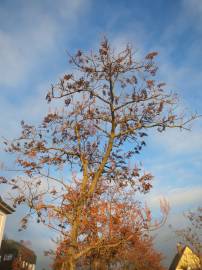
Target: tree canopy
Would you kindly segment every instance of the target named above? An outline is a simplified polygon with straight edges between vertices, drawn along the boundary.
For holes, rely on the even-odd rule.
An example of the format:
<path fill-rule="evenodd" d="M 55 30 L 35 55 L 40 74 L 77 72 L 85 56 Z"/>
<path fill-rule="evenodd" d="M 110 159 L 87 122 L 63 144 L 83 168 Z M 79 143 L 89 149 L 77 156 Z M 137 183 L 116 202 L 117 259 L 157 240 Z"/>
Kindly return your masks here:
<path fill-rule="evenodd" d="M 22 228 L 26 228 L 29 218 L 35 214 L 37 221 L 58 232 L 61 238 L 66 244 L 66 256 L 69 269 L 73 270 L 82 256 L 86 256 L 93 252 L 98 253 L 109 245 L 109 249 L 115 245 L 127 242 L 134 234 L 134 227 L 130 223 L 129 232 L 122 233 L 116 229 L 116 218 L 120 228 L 125 228 L 122 211 L 127 212 L 131 220 L 142 221 L 136 228 L 150 227 L 151 223 L 147 211 L 146 218 L 142 216 L 145 210 L 135 198 L 136 192 L 147 193 L 152 187 L 152 177 L 151 173 L 144 171 L 135 160 L 137 156 L 146 145 L 145 138 L 149 135 L 148 130 L 155 129 L 159 132 L 164 132 L 169 128 L 187 128 L 188 123 L 196 116 L 186 119 L 177 110 L 178 99 L 176 95 L 165 90 L 165 84 L 154 79 L 158 68 L 154 60 L 158 52 L 151 52 L 140 61 L 129 44 L 120 52 L 112 48 L 108 40 L 104 37 L 97 52 L 84 53 L 80 50 L 73 56 L 69 55 L 72 72 L 64 75 L 47 93 L 46 100 L 58 107 L 48 112 L 39 126 L 30 125 L 21 121 L 22 131 L 19 137 L 11 142 L 5 141 L 7 151 L 16 154 L 16 170 L 20 171 L 17 177 L 10 179 L 1 176 L 1 182 L 10 185 L 12 191 L 13 207 L 25 203 L 29 208 L 29 212 L 22 220 Z M 111 201 L 112 211 L 109 215 L 109 204 L 110 190 L 112 190 L 116 198 Z M 166 214 L 168 208 L 165 203 L 163 209 Z M 131 200 L 123 201 L 130 196 Z"/>

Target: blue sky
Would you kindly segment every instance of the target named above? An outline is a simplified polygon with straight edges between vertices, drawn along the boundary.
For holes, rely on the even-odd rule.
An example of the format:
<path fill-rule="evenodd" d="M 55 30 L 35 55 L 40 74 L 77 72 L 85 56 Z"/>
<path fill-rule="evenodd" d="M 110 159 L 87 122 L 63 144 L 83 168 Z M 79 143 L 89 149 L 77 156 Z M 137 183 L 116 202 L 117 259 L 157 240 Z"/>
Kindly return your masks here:
<path fill-rule="evenodd" d="M 178 92 L 182 100 L 180 105 L 188 112 L 197 112 L 202 115 L 201 101 L 202 97 L 202 0 L 171 0 L 167 1 L 159 0 L 127 0 L 123 1 L 107 0 L 102 1 L 94 0 L 22 1 L 0 0 L 0 136 L 12 138 L 18 135 L 21 120 L 38 123 L 49 107 L 44 100 L 45 94 L 51 83 L 55 82 L 63 73 L 69 69 L 66 50 L 73 52 L 80 48 L 86 50 L 97 47 L 102 37 L 106 34 L 115 48 L 121 48 L 127 42 L 131 42 L 141 55 L 154 50 L 160 52 L 157 59 L 159 66 L 159 78 L 167 83 L 167 88 Z M 164 251 L 167 256 L 167 264 L 175 252 L 175 239 L 170 237 L 171 233 L 167 226 L 170 222 L 178 227 L 183 224 L 182 212 L 195 207 L 201 204 L 202 186 L 202 119 L 193 124 L 191 132 L 170 131 L 162 135 L 154 132 L 148 141 L 141 158 L 146 169 L 151 171 L 155 178 L 153 191 L 147 197 L 148 204 L 157 210 L 159 197 L 164 196 L 170 201 L 171 209 L 168 224 L 158 234 L 156 242 L 159 249 Z M 6 229 L 7 235 L 17 239 L 31 239 L 33 243 L 33 248 L 38 250 L 40 270 L 44 262 L 40 252 L 51 245 L 46 232 L 34 223 L 26 233 L 19 235 L 16 228 L 21 211 L 19 211 L 9 218 Z M 0 158 L 9 162 L 1 147 Z M 2 189 L 0 195 L 5 195 Z"/>

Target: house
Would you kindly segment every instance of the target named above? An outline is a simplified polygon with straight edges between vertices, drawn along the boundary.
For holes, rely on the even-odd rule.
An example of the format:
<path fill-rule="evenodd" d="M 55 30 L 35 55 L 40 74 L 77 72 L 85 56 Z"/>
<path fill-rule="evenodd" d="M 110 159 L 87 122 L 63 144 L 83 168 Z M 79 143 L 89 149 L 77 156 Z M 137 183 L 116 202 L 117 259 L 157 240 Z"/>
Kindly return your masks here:
<path fill-rule="evenodd" d="M 0 198 L 0 247 L 1 245 L 1 244 L 3 236 L 4 230 L 6 220 L 6 216 L 11 213 L 15 211 L 7 204 L 3 201 L 1 197 Z"/>
<path fill-rule="evenodd" d="M 197 270 L 201 269 L 200 264 L 200 260 L 198 256 L 192 251 L 190 247 L 186 246 L 182 247 L 179 243 L 177 246 L 178 251 L 173 260 L 169 268 L 169 270 Z"/>
<path fill-rule="evenodd" d="M 8 240 L 6 239 L 2 241 L 2 244 L 0 252 L 0 270 L 7 270 L 18 269 L 31 270 L 35 270 L 36 260 L 36 256 L 34 252 L 30 249 L 22 244 L 13 240 Z"/>

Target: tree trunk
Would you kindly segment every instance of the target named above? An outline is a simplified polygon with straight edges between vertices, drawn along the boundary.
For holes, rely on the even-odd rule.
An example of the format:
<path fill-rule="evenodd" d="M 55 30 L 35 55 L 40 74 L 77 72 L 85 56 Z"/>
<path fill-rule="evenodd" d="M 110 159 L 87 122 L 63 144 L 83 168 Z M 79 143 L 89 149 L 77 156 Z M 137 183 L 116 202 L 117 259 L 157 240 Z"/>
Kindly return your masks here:
<path fill-rule="evenodd" d="M 68 270 L 76 270 L 76 265 L 75 260 L 71 259 L 69 263 L 69 269 L 65 269 Z"/>
<path fill-rule="evenodd" d="M 101 261 L 99 258 L 95 258 L 93 261 L 92 265 L 93 265 L 92 269 L 95 270 L 106 270 L 107 268 L 107 267 L 106 263 Z"/>

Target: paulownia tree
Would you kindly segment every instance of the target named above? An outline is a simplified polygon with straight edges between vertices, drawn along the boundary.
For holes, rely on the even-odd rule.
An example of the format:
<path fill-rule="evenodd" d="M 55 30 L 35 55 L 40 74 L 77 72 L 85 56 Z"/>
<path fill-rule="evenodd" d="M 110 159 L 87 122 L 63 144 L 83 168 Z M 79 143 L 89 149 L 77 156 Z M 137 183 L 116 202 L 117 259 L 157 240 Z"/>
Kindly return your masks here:
<path fill-rule="evenodd" d="M 194 117 L 187 120 L 175 110 L 177 102 L 176 96 L 164 90 L 164 83 L 159 83 L 154 79 L 157 69 L 154 59 L 157 53 L 151 51 L 143 60 L 139 60 L 129 45 L 123 50 L 119 52 L 110 47 L 108 40 L 104 39 L 101 43 L 98 52 L 86 54 L 79 50 L 75 56 L 70 56 L 70 63 L 75 68 L 72 72 L 63 76 L 58 83 L 52 86 L 46 97 L 48 103 L 58 99 L 58 105 L 57 109 L 50 111 L 44 118 L 43 122 L 37 127 L 21 122 L 22 130 L 21 136 L 11 142 L 5 141 L 7 151 L 16 154 L 16 168 L 21 173 L 11 180 L 1 177 L 1 182 L 9 184 L 13 192 L 11 194 L 14 205 L 26 204 L 30 208 L 28 215 L 22 219 L 22 228 L 26 227 L 29 217 L 35 214 L 38 220 L 59 233 L 65 234 L 64 238 L 69 240 L 67 254 L 69 269 L 75 269 L 76 261 L 96 247 L 89 246 L 82 249 L 82 242 L 86 239 L 82 232 L 86 209 L 90 206 L 101 183 L 106 180 L 126 186 L 134 192 L 139 191 L 145 193 L 150 190 L 152 177 L 150 173 L 144 172 L 135 163 L 135 158 L 146 144 L 144 139 L 150 129 L 155 129 L 159 132 L 163 132 L 168 128 L 186 128 L 188 124 Z M 57 217 L 63 216 L 63 222 L 58 222 Z"/>

